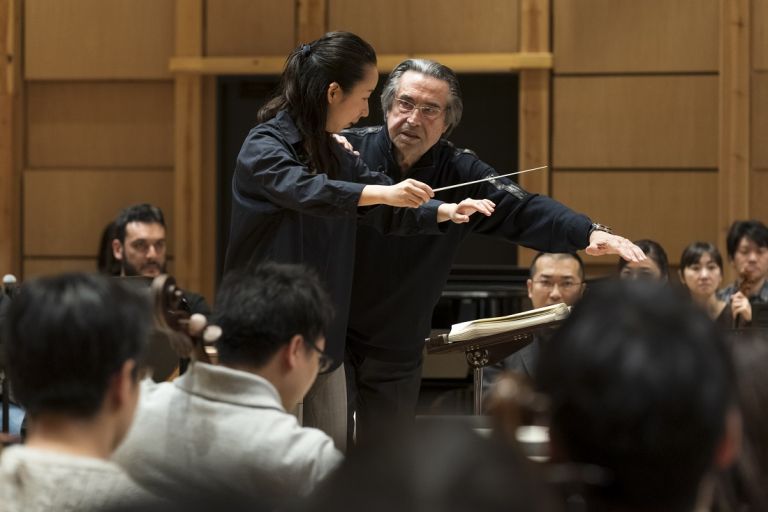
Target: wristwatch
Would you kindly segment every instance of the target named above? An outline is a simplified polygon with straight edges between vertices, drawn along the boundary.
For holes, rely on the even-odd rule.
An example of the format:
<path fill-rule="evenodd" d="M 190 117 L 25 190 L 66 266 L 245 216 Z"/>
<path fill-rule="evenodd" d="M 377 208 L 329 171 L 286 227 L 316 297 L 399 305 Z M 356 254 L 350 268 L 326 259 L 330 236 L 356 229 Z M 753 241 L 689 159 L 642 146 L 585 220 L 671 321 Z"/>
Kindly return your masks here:
<path fill-rule="evenodd" d="M 600 231 L 605 232 L 609 234 L 612 234 L 612 229 L 609 227 L 603 224 L 597 223 L 592 223 L 588 234 L 588 238 L 592 233 L 596 231 Z"/>

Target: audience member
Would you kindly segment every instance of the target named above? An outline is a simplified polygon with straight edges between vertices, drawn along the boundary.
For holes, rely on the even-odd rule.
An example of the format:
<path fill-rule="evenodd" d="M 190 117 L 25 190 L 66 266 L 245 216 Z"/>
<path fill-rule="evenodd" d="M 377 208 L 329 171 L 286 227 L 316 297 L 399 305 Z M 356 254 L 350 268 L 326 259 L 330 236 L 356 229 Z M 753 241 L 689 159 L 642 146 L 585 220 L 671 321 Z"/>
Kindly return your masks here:
<path fill-rule="evenodd" d="M 133 205 L 122 210 L 114 222 L 114 238 L 112 242 L 112 248 L 114 259 L 118 262 L 120 269 L 118 276 L 141 276 L 153 278 L 167 272 L 166 235 L 166 228 L 163 212 L 157 207 L 145 203 Z M 191 313 L 198 313 L 206 316 L 210 314 L 210 309 L 204 298 L 199 294 L 184 290 L 184 298 Z"/>
<path fill-rule="evenodd" d="M 121 262 L 115 258 L 113 250 L 113 240 L 116 238 L 115 233 L 115 221 L 110 221 L 104 228 L 101 235 L 99 245 L 97 256 L 97 271 L 102 274 L 116 276 L 121 275 Z"/>
<path fill-rule="evenodd" d="M 7 367 L 16 399 L 28 411 L 28 435 L 26 445 L 4 449 L 0 458 L 0 509 L 14 511 L 88 511 L 147 497 L 121 469 L 108 460 L 129 429 L 139 393 L 137 361 L 146 342 L 150 326 L 149 302 L 122 286 L 118 281 L 95 275 L 70 274 L 27 282 L 10 307 L 7 318 L 5 347 Z"/>
<path fill-rule="evenodd" d="M 550 342 L 542 346 L 536 378 L 539 389 L 548 396 L 551 410 L 550 438 L 553 461 L 600 466 L 609 476 L 608 481 L 586 492 L 587 510 L 692 512 L 712 479 L 713 470 L 726 467 L 733 461 L 738 448 L 739 418 L 735 402 L 735 385 L 731 359 L 720 335 L 704 312 L 670 288 L 638 283 L 613 282 L 592 291 L 583 299 Z"/>
<path fill-rule="evenodd" d="M 747 322 L 751 322 L 751 308 L 747 308 L 748 304 L 768 304 L 768 228 L 762 222 L 755 220 L 748 221 L 736 221 L 731 226 L 726 240 L 727 252 L 737 276 L 736 281 L 718 293 L 718 299 L 726 301 L 730 299 L 734 313 L 739 315 Z"/>
<path fill-rule="evenodd" d="M 637 262 L 632 262 L 624 260 L 619 260 L 618 267 L 620 279 L 640 279 L 655 280 L 664 282 L 668 281 L 669 268 L 667 254 L 661 245 L 657 242 L 647 239 L 642 239 L 634 242 L 646 255 L 647 259 Z"/>
<path fill-rule="evenodd" d="M 689 292 L 694 302 L 704 309 L 712 320 L 716 321 L 722 328 L 732 328 L 737 314 L 732 311 L 730 300 L 726 301 L 718 299 L 716 293 L 723 279 L 723 265 L 722 258 L 718 250 L 713 244 L 706 242 L 694 242 L 684 249 L 680 261 L 680 278 L 684 286 Z M 750 309 L 749 317 L 751 318 L 751 307 L 747 301 L 746 308 Z"/>
<path fill-rule="evenodd" d="M 731 470 L 721 475 L 717 488 L 715 510 L 719 512 L 754 512 L 768 510 L 768 439 L 765 434 L 768 430 L 768 375 L 765 370 L 768 365 L 768 338 L 765 333 L 751 332 L 749 334 L 741 333 L 732 339 L 730 346 L 733 355 L 737 375 L 738 393 L 743 424 L 742 448 L 734 466 Z"/>
<path fill-rule="evenodd" d="M 376 443 L 367 444 L 357 450 L 305 505 L 307 511 L 426 512 L 539 512 L 560 510 L 548 487 L 540 480 L 535 464 L 527 460 L 506 443 L 483 438 L 466 427 L 448 424 L 402 435 L 396 431 Z"/>
<path fill-rule="evenodd" d="M 540 252 L 534 258 L 530 267 L 530 276 L 527 282 L 528 296 L 534 309 L 560 303 L 564 303 L 570 306 L 574 305 L 581 297 L 585 288 L 583 262 L 577 253 L 546 253 Z M 496 364 L 485 368 L 483 374 L 483 386 L 484 390 L 488 389 L 503 370 L 524 374 L 528 377 L 533 377 L 534 371 L 540 348 L 540 336 L 536 336 L 533 342 Z"/>
<path fill-rule="evenodd" d="M 217 310 L 211 320 L 224 331 L 217 344 L 220 367 L 193 361 L 186 373 L 173 382 L 157 384 L 146 381 L 134 426 L 115 458 L 137 481 L 157 494 L 166 495 L 182 488 L 203 494 L 242 496 L 250 498 L 274 494 L 281 496 L 306 495 L 341 462 L 342 456 L 334 446 L 333 440 L 320 430 L 301 427 L 295 416 L 287 412 L 304 396 L 321 370 L 327 369 L 331 361 L 324 353 L 326 331 L 332 314 L 329 298 L 315 274 L 301 266 L 266 263 L 246 274 L 230 273 L 224 278 L 217 296 Z"/>

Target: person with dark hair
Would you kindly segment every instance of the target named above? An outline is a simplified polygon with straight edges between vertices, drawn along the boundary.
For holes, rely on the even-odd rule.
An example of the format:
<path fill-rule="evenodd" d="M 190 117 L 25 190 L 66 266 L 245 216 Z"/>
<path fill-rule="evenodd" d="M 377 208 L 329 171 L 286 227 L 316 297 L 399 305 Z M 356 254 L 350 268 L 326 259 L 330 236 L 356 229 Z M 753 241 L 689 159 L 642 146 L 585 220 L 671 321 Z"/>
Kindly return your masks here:
<path fill-rule="evenodd" d="M 607 475 L 607 480 L 585 491 L 586 510 L 690 512 L 700 505 L 716 471 L 728 467 L 736 456 L 740 434 L 733 365 L 722 336 L 702 310 L 670 287 L 643 282 L 630 282 L 615 280 L 595 289 L 586 295 L 550 341 L 542 345 L 536 375 L 537 389 L 548 397 L 550 408 L 550 441 L 553 462 L 597 466 Z"/>
<path fill-rule="evenodd" d="M 156 384 L 146 379 L 134 426 L 114 459 L 142 485 L 160 496 L 170 496 L 181 488 L 205 495 L 242 496 L 246 499 L 275 495 L 281 497 L 307 494 L 341 462 L 342 456 L 329 436 L 317 429 L 301 427 L 296 417 L 288 412 L 306 393 L 320 371 L 328 369 L 332 361 L 326 354 L 325 333 L 331 321 L 332 311 L 329 298 L 315 273 L 301 266 L 264 263 L 250 273 L 227 273 L 220 287 L 211 321 L 223 330 L 216 344 L 220 365 L 192 362 L 186 373 L 174 381 Z"/>
<path fill-rule="evenodd" d="M 711 319 L 724 328 L 730 328 L 734 326 L 737 315 L 732 312 L 730 300 L 726 301 L 718 299 L 716 293 L 723 279 L 723 262 L 719 251 L 713 244 L 706 242 L 694 242 L 685 248 L 681 256 L 680 263 L 679 275 L 683 285 L 689 292 L 693 301 L 705 310 Z"/>
<path fill-rule="evenodd" d="M 101 235 L 99 245 L 97 256 L 97 271 L 102 274 L 116 276 L 120 276 L 122 264 L 115 258 L 113 250 L 113 240 L 115 240 L 115 221 L 110 221 L 104 228 Z"/>
<path fill-rule="evenodd" d="M 555 304 L 562 303 L 572 306 L 582 297 L 586 286 L 583 262 L 577 253 L 547 253 L 541 252 L 536 255 L 531 263 L 529 277 L 527 281 L 527 291 L 532 307 L 536 309 Z M 542 339 L 538 334 L 531 343 L 506 358 L 497 364 L 486 367 L 483 373 L 483 387 L 484 391 L 491 387 L 501 372 L 506 371 L 522 374 L 529 378 L 533 377 Z"/>
<path fill-rule="evenodd" d="M 114 258 L 119 269 L 117 276 L 143 276 L 151 279 L 167 272 L 166 233 L 166 227 L 163 213 L 161 209 L 150 204 L 145 203 L 132 205 L 122 210 L 113 222 L 111 246 Z M 210 308 L 202 295 L 184 289 L 184 297 L 185 307 L 192 313 L 198 313 L 204 315 L 210 315 Z"/>
<path fill-rule="evenodd" d="M 119 468 L 108 460 L 130 427 L 139 393 L 137 364 L 148 338 L 151 322 L 149 302 L 117 281 L 103 276 L 82 274 L 67 274 L 27 282 L 9 307 L 4 345 L 8 372 L 16 400 L 27 410 L 28 432 L 26 444 L 5 449 L 0 457 L 0 502 L 4 510 L 56 511 L 95 510 L 148 496 Z"/>
<path fill-rule="evenodd" d="M 743 426 L 743 435 L 741 449 L 735 464 L 730 470 L 720 475 L 715 494 L 714 512 L 756 512 L 768 510 L 768 439 L 765 434 L 768 430 L 768 375 L 765 370 L 768 365 L 768 337 L 764 331 L 750 331 L 749 333 L 741 332 L 733 336 L 729 344 L 734 359 L 737 377 L 739 402 Z"/>
<path fill-rule="evenodd" d="M 591 255 L 614 253 L 632 260 L 644 258 L 641 251 L 624 238 L 609 233 L 607 228 L 547 197 L 529 193 L 507 178 L 438 192 L 436 198 L 445 201 L 457 201 L 464 197 L 486 197 L 496 204 L 495 213 L 491 217 L 475 216 L 467 224 L 451 225 L 443 236 L 385 237 L 374 227 L 380 212 L 370 212 L 362 221 L 358 234 L 346 360 L 351 411 L 356 410 L 358 438 L 362 441 L 369 430 L 380 425 L 385 433 L 391 420 L 406 422 L 413 421 L 420 386 L 424 340 L 430 333 L 432 312 L 438 301 L 461 243 L 472 233 L 487 235 L 552 253 L 573 252 L 586 248 Z M 461 121 L 463 106 L 458 78 L 451 69 L 437 62 L 410 58 L 396 66 L 385 84 L 381 98 L 386 125 L 349 130 L 343 133 L 371 169 L 379 170 L 395 181 L 418 179 L 436 188 L 492 177 L 498 173 L 469 150 L 457 148 L 445 139 Z"/>
<path fill-rule="evenodd" d="M 640 262 L 629 262 L 625 260 L 619 260 L 618 265 L 619 278 L 623 279 L 633 279 L 654 280 L 662 282 L 668 282 L 669 270 L 668 258 L 666 253 L 662 246 L 657 242 L 649 239 L 634 240 L 634 244 L 642 250 L 647 257 L 647 259 Z"/>
<path fill-rule="evenodd" d="M 737 276 L 736 282 L 717 293 L 720 300 L 731 300 L 733 312 L 747 322 L 752 320 L 751 304 L 768 304 L 768 227 L 757 219 L 747 221 L 736 221 L 731 226 L 726 240 L 727 252 Z"/>
<path fill-rule="evenodd" d="M 407 208 L 375 208 L 379 217 L 377 228 L 402 234 L 417 232 L 442 233 L 437 223 L 442 221 L 467 222 L 471 213 L 479 211 L 489 216 L 494 207 L 491 201 L 466 199 L 459 204 L 429 201 L 433 193 L 429 186 L 412 179 L 395 184 L 383 173 L 371 172 L 357 155 L 343 148 L 332 136 L 368 115 L 368 99 L 378 80 L 376 53 L 367 42 L 349 32 L 332 32 L 311 43 L 300 46 L 288 56 L 277 95 L 260 110 L 257 125 L 248 134 L 238 156 L 232 184 L 233 201 L 229 240 L 224 270 L 251 268 L 264 260 L 306 264 L 317 271 L 328 288 L 337 313 L 327 333 L 328 353 L 334 360 L 331 373 L 320 377 L 304 403 L 304 419 L 307 424 L 321 427 L 332 435 L 340 448 L 346 444 L 346 392 L 342 364 L 351 288 L 359 207 L 382 205 Z M 411 209 L 426 204 L 425 208 Z"/>

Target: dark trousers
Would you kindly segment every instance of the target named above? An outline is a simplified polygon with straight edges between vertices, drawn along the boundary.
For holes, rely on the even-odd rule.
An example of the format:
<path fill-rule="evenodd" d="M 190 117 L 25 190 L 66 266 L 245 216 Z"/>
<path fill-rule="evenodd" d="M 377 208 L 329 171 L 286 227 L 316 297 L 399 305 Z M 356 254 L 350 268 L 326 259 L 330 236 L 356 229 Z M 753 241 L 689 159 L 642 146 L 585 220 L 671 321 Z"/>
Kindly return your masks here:
<path fill-rule="evenodd" d="M 420 389 L 423 358 L 422 354 L 403 354 L 385 358 L 393 360 L 384 360 L 379 356 L 374 356 L 358 349 L 348 342 L 345 354 L 345 366 L 347 381 L 348 413 L 348 446 L 369 444 L 380 435 L 390 434 L 395 429 L 407 428 L 413 424 Z"/>

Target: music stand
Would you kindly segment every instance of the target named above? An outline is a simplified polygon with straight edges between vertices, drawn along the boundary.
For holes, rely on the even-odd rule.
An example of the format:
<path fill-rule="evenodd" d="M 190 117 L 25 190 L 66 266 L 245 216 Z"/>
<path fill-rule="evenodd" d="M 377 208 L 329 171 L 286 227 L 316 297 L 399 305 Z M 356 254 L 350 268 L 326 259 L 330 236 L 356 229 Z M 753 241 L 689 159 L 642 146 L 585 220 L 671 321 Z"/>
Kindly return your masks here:
<path fill-rule="evenodd" d="M 474 400 L 473 411 L 475 415 L 480 415 L 482 411 L 482 391 L 483 371 L 484 367 L 498 362 L 528 345 L 533 341 L 534 335 L 548 332 L 552 330 L 565 320 L 565 316 L 557 319 L 545 321 L 537 324 L 519 328 L 513 328 L 505 332 L 459 341 L 451 342 L 449 334 L 442 334 L 425 339 L 427 353 L 435 354 L 464 351 L 467 363 L 473 370 Z"/>

